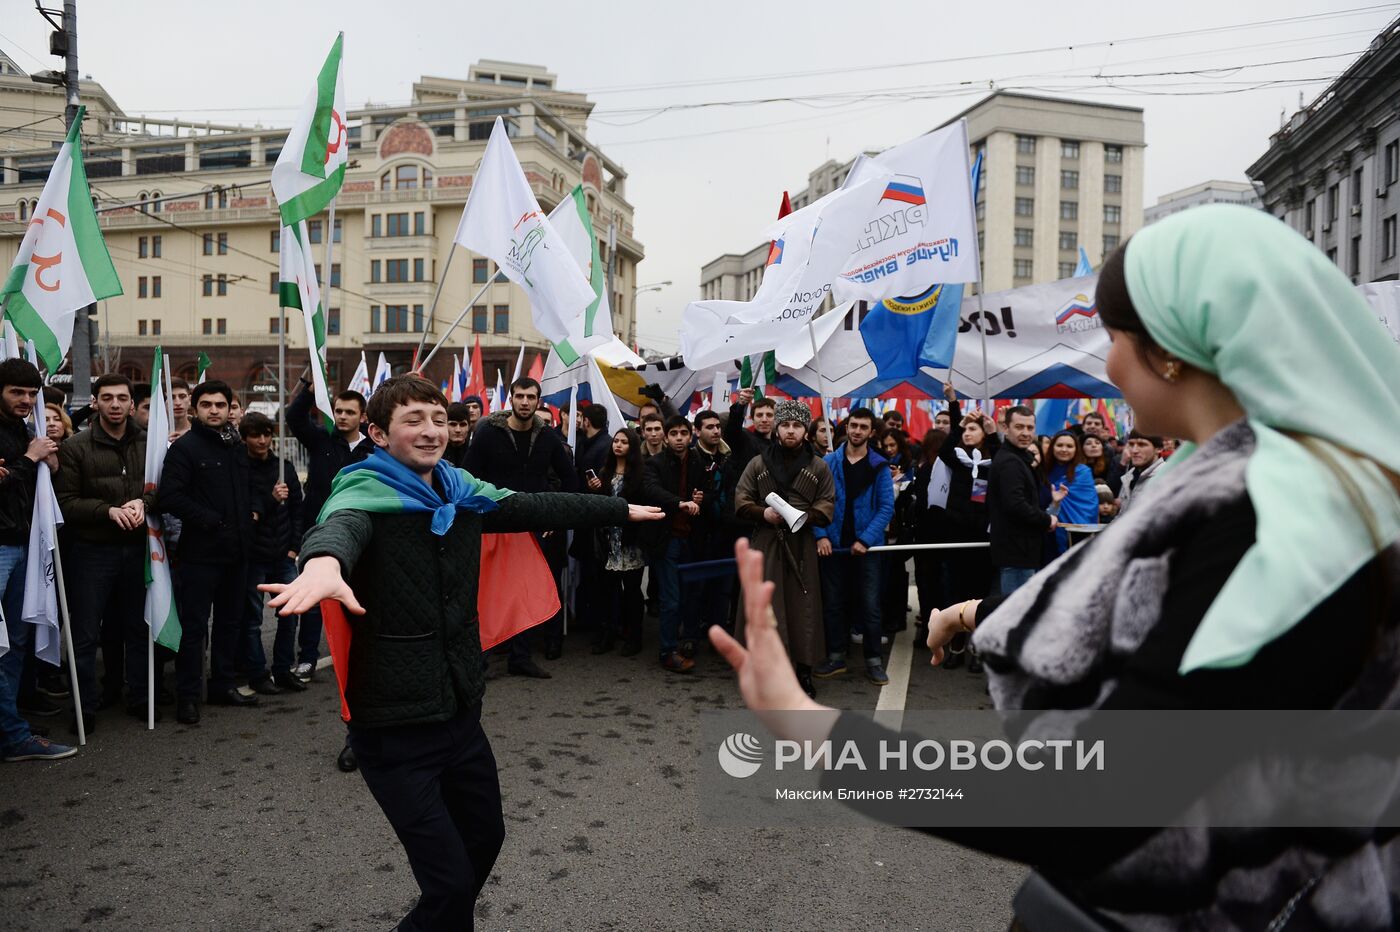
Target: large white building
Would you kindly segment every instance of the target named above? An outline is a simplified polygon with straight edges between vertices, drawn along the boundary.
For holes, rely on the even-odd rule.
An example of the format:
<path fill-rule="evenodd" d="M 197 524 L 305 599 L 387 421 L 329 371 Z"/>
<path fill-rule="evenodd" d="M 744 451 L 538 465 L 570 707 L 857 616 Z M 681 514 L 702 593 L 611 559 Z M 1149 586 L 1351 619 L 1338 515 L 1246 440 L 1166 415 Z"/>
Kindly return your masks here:
<path fill-rule="evenodd" d="M 1144 223 L 1150 224 L 1171 215 L 1196 206 L 1207 204 L 1233 204 L 1254 208 L 1261 208 L 1261 200 L 1253 185 L 1242 182 L 1211 180 L 1160 196 L 1156 204 L 1146 208 L 1144 212 Z"/>

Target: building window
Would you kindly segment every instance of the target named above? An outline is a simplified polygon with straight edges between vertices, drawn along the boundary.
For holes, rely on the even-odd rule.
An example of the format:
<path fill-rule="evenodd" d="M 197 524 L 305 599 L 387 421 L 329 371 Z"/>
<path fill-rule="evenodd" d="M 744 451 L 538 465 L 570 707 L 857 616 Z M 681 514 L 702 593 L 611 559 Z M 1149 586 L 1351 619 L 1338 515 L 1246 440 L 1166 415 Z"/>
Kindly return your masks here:
<path fill-rule="evenodd" d="M 1078 249 L 1077 233 L 1073 231 L 1061 231 L 1059 234 L 1059 250 L 1072 250 Z"/>
<path fill-rule="evenodd" d="M 1358 281 L 1361 271 L 1361 236 L 1353 236 L 1350 245 L 1349 266 L 1351 275 L 1354 284 Z"/>
<path fill-rule="evenodd" d="M 386 305 L 384 306 L 385 332 L 396 333 L 408 332 L 408 305 Z"/>
<path fill-rule="evenodd" d="M 275 335 L 280 333 L 281 316 L 273 316 L 269 318 L 269 334 L 273 334 Z"/>
<path fill-rule="evenodd" d="M 307 223 L 308 243 L 313 244 L 320 244 L 322 241 L 322 227 L 323 221 L 319 220 L 309 220 Z"/>
<path fill-rule="evenodd" d="M 203 335 L 211 335 L 213 331 L 213 320 L 208 318 L 202 319 L 202 329 L 201 331 Z"/>
<path fill-rule="evenodd" d="M 396 190 L 414 189 L 418 187 L 418 171 L 417 166 L 411 165 L 396 166 L 394 182 Z"/>
<path fill-rule="evenodd" d="M 1033 247 L 1033 230 L 1029 228 L 1015 228 L 1014 233 L 1014 245 L 1020 247 Z"/>
<path fill-rule="evenodd" d="M 228 233 L 222 233 L 217 234 L 217 251 L 218 255 L 228 255 Z"/>
<path fill-rule="evenodd" d="M 1386 187 L 1400 181 L 1400 139 L 1388 144 L 1384 151 L 1384 175 Z"/>
<path fill-rule="evenodd" d="M 376 259 L 370 261 L 370 283 L 379 283 L 381 280 L 381 261 Z"/>
<path fill-rule="evenodd" d="M 162 254 L 162 235 L 155 235 L 151 237 L 151 254 L 153 258 L 161 258 Z"/>
<path fill-rule="evenodd" d="M 1023 185 L 1034 186 L 1035 169 L 1031 166 L 1017 166 L 1016 171 L 1016 184 Z"/>
<path fill-rule="evenodd" d="M 142 319 L 138 321 L 138 336 L 148 336 L 148 324 L 146 320 Z"/>
<path fill-rule="evenodd" d="M 1032 260 L 1028 259 L 1015 259 L 1013 263 L 1014 265 L 1014 276 L 1017 278 L 1028 278 L 1032 277 Z"/>
<path fill-rule="evenodd" d="M 1058 279 L 1066 279 L 1073 278 L 1077 263 L 1073 262 L 1060 261 L 1058 264 Z"/>
<path fill-rule="evenodd" d="M 509 328 L 509 309 L 508 305 L 499 305 L 494 305 L 493 312 L 493 332 L 499 334 L 508 332 Z"/>
<path fill-rule="evenodd" d="M 1329 248 L 1326 253 L 1328 260 L 1335 265 L 1337 261 L 1337 251 L 1336 247 Z"/>
<path fill-rule="evenodd" d="M 1305 209 L 1305 236 L 1311 240 L 1314 235 L 1315 225 L 1316 205 L 1315 198 L 1306 202 Z"/>
<path fill-rule="evenodd" d="M 206 274 L 201 277 L 202 291 L 203 297 L 209 297 L 213 295 L 213 275 Z"/>
<path fill-rule="evenodd" d="M 280 252 L 280 228 L 271 231 L 270 236 L 270 252 L 275 253 Z"/>
<path fill-rule="evenodd" d="M 406 213 L 392 213 L 386 215 L 387 225 L 387 236 L 392 237 L 410 235 L 408 220 L 410 216 Z"/>
<path fill-rule="evenodd" d="M 976 219 L 980 221 L 985 220 L 985 201 L 979 199 L 976 204 Z"/>
<path fill-rule="evenodd" d="M 1118 235 L 1111 234 L 1103 236 L 1103 251 L 1105 256 L 1118 248 L 1120 244 L 1120 238 Z"/>
<path fill-rule="evenodd" d="M 371 332 L 376 333 L 381 332 L 381 310 L 379 305 L 370 305 L 370 328 Z"/>
<path fill-rule="evenodd" d="M 1080 142 L 1072 140 L 1061 140 L 1061 155 L 1063 159 L 1072 159 L 1077 160 L 1080 156 Z"/>
<path fill-rule="evenodd" d="M 1061 185 L 1062 189 L 1071 190 L 1077 190 L 1079 186 L 1079 171 L 1066 170 L 1061 172 Z"/>
<path fill-rule="evenodd" d="M 151 294 L 152 298 L 160 298 L 162 293 L 162 277 L 157 275 L 151 278 Z"/>
<path fill-rule="evenodd" d="M 1390 260 L 1396 256 L 1397 244 L 1397 217 L 1393 215 L 1383 220 L 1383 257 Z"/>
<path fill-rule="evenodd" d="M 1340 195 L 1340 182 L 1328 187 L 1326 204 L 1327 208 L 1328 225 L 1335 223 L 1338 219 Z"/>
<path fill-rule="evenodd" d="M 336 243 L 341 243 L 343 235 L 343 220 L 339 218 L 335 220 L 333 234 L 333 241 Z"/>
<path fill-rule="evenodd" d="M 202 251 L 204 256 L 209 256 L 214 254 L 214 235 L 211 233 L 204 233 L 202 236 Z"/>
<path fill-rule="evenodd" d="M 488 260 L 484 259 L 472 259 L 472 282 L 475 284 L 485 284 L 488 279 Z"/>
<path fill-rule="evenodd" d="M 280 272 L 274 271 L 269 273 L 269 293 L 274 294 L 279 293 L 280 276 Z"/>
<path fill-rule="evenodd" d="M 340 308 L 333 307 L 328 309 L 327 320 L 327 335 L 340 335 L 341 312 Z"/>
<path fill-rule="evenodd" d="M 330 284 L 332 288 L 341 286 L 341 264 L 337 263 L 332 263 Z"/>
<path fill-rule="evenodd" d="M 1018 216 L 1033 216 L 1034 212 L 1034 198 L 1018 198 L 1015 199 L 1015 214 Z"/>
<path fill-rule="evenodd" d="M 1121 193 L 1122 189 L 1122 176 L 1114 174 L 1105 174 L 1104 191 L 1107 193 Z"/>
<path fill-rule="evenodd" d="M 217 296 L 226 296 L 228 292 L 228 283 L 227 276 L 223 274 L 217 275 Z"/>
<path fill-rule="evenodd" d="M 425 212 L 419 211 L 414 213 L 414 235 L 425 235 L 426 231 L 426 217 Z"/>
<path fill-rule="evenodd" d="M 1115 224 L 1121 223 L 1121 205 L 1105 205 L 1104 210 L 1104 223 Z"/>
<path fill-rule="evenodd" d="M 385 170 L 380 177 L 380 190 L 386 191 L 390 189 L 391 183 L 391 173 Z"/>
<path fill-rule="evenodd" d="M 1078 214 L 1078 201 L 1060 201 L 1060 219 L 1065 220 L 1077 220 Z"/>
<path fill-rule="evenodd" d="M 219 318 L 216 322 L 216 331 L 218 335 L 227 335 L 227 319 L 223 318 Z"/>
<path fill-rule="evenodd" d="M 484 305 L 474 305 L 472 308 L 472 333 L 487 333 L 488 316 L 487 318 L 487 307 Z"/>
<path fill-rule="evenodd" d="M 138 257 L 143 259 L 148 257 L 148 238 L 144 236 L 138 238 Z"/>
<path fill-rule="evenodd" d="M 424 328 L 424 305 L 416 303 L 413 307 L 413 332 L 422 332 Z"/>
<path fill-rule="evenodd" d="M 425 270 L 425 260 L 422 258 L 413 258 L 413 281 L 417 282 L 421 282 L 425 280 L 424 276 Z"/>
<path fill-rule="evenodd" d="M 1121 164 L 1123 160 L 1123 147 L 1115 145 L 1106 145 L 1104 150 L 1105 162 L 1111 164 Z"/>
<path fill-rule="evenodd" d="M 150 321 L 151 329 L 151 336 L 161 336 L 161 319 L 153 319 Z"/>
<path fill-rule="evenodd" d="M 1021 154 L 1034 154 L 1036 150 L 1036 138 L 1032 136 L 1017 135 L 1017 152 Z"/>
<path fill-rule="evenodd" d="M 382 217 L 378 214 L 372 215 L 371 226 L 371 238 L 378 238 L 382 236 Z"/>
<path fill-rule="evenodd" d="M 390 259 L 385 261 L 386 281 L 392 283 L 408 282 L 408 259 Z"/>
<path fill-rule="evenodd" d="M 148 281 L 146 276 L 140 276 L 138 279 L 138 291 L 137 296 L 140 300 L 148 297 Z"/>
<path fill-rule="evenodd" d="M 1355 207 L 1360 207 L 1363 202 L 1362 196 L 1363 168 L 1357 168 L 1353 173 L 1351 187 L 1351 205 Z"/>

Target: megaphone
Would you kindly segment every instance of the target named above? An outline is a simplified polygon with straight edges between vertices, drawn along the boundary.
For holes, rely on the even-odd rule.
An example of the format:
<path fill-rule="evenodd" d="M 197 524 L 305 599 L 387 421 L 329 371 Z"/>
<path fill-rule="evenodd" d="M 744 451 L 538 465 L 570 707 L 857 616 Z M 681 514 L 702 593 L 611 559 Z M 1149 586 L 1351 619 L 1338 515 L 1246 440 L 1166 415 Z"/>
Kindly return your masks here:
<path fill-rule="evenodd" d="M 808 516 L 806 512 L 796 509 L 773 491 L 766 496 L 765 502 L 776 511 L 785 520 L 791 532 L 797 532 L 804 526 Z"/>

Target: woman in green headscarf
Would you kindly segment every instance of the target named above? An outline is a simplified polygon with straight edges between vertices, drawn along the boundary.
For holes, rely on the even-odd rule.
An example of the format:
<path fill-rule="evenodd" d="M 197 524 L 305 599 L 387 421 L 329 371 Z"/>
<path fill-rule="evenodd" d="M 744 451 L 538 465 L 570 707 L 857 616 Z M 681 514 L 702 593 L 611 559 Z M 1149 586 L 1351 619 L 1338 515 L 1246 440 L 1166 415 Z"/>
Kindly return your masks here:
<path fill-rule="evenodd" d="M 1106 366 L 1145 433 L 1186 439 L 1137 504 L 1092 541 L 1072 549 L 1005 600 L 966 601 L 934 614 L 927 639 L 936 665 L 953 635 L 969 629 L 988 666 L 991 693 L 999 709 L 1392 709 L 1400 700 L 1397 599 L 1400 579 L 1400 349 L 1343 274 L 1307 241 L 1268 214 L 1238 207 L 1210 206 L 1183 212 L 1141 231 L 1106 260 L 1095 303 L 1113 342 Z M 1089 909 L 1090 921 L 1131 927 L 1390 928 L 1400 925 L 1400 837 L 1393 830 L 1118 830 L 940 831 L 964 844 L 1027 863 Z M 798 690 L 775 639 L 756 638 L 752 620 L 746 651 L 721 635 L 711 635 L 737 670 L 750 708 L 821 710 Z M 850 717 L 827 713 L 832 740 L 858 732 Z M 750 585 L 745 611 L 762 612 L 762 592 Z M 1324 412 L 1315 402 L 1319 384 L 1334 402 Z"/>

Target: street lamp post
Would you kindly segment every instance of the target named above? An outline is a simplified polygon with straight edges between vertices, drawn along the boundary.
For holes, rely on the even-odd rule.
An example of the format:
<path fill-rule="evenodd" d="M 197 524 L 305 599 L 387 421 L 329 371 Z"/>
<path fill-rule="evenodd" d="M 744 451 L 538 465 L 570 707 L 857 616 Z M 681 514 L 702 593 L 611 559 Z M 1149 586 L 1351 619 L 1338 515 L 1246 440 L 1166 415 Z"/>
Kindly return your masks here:
<path fill-rule="evenodd" d="M 629 342 L 635 346 L 637 342 L 637 298 L 640 294 L 655 291 L 660 291 L 674 283 L 669 280 L 640 285 L 633 289 L 633 312 L 631 318 L 631 324 L 629 328 Z"/>

